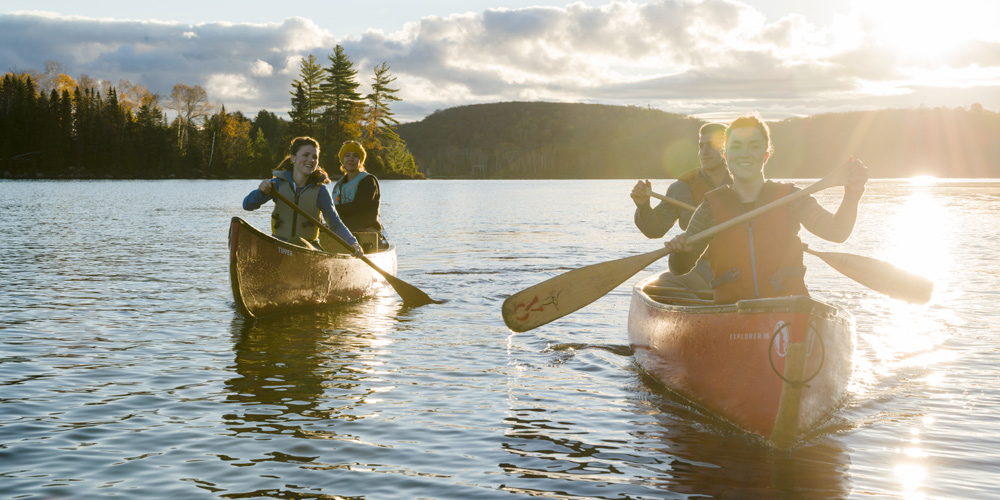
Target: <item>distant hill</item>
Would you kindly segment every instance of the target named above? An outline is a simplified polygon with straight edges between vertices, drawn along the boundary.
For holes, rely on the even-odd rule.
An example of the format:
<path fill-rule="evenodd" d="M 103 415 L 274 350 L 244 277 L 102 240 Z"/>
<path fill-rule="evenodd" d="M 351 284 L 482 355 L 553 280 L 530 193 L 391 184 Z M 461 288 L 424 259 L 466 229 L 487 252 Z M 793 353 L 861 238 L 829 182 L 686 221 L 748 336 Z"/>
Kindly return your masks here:
<path fill-rule="evenodd" d="M 423 172 L 434 178 L 670 178 L 697 166 L 697 130 L 705 122 L 692 117 L 645 108 L 587 104 L 531 102 L 510 102 L 464 106 L 438 111 L 417 122 L 402 124 L 398 130 Z M 776 152 L 766 166 L 768 176 L 783 178 L 815 178 L 854 155 L 867 164 L 873 177 L 908 177 L 919 174 L 940 177 L 1000 177 L 1000 115 L 973 104 L 969 109 L 921 108 L 826 114 L 769 122 Z"/>

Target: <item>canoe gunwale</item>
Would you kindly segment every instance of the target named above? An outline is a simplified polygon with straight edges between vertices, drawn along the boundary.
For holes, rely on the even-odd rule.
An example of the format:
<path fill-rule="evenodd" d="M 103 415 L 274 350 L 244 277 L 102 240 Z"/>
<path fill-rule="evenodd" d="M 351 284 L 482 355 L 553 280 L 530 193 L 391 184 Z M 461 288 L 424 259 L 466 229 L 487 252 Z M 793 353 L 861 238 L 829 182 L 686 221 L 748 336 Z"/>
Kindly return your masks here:
<path fill-rule="evenodd" d="M 688 314 L 713 314 L 736 313 L 744 314 L 761 313 L 801 313 L 825 319 L 837 319 L 845 321 L 851 321 L 845 310 L 810 297 L 804 296 L 797 296 L 741 300 L 731 304 L 695 305 L 670 304 L 656 300 L 644 291 L 645 281 L 635 285 L 633 297 L 637 297 L 650 307 L 662 310 Z"/>

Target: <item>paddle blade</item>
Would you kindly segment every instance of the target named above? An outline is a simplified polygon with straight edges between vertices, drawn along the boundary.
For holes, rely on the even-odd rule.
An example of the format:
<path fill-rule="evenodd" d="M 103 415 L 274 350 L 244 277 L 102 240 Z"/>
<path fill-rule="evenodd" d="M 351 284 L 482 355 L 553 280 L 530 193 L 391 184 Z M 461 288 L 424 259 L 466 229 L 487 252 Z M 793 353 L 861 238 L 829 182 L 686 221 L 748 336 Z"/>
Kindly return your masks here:
<path fill-rule="evenodd" d="M 416 307 L 431 304 L 441 304 L 443 301 L 432 299 L 424 292 L 418 288 L 396 277 L 390 279 L 386 278 L 389 283 L 402 299 L 405 306 Z"/>
<path fill-rule="evenodd" d="M 406 306 L 416 307 L 431 304 L 439 304 L 444 302 L 430 298 L 425 292 L 382 269 L 365 256 L 359 258 L 381 275 L 401 298 Z"/>
<path fill-rule="evenodd" d="M 514 332 L 524 332 L 548 323 L 571 313 L 593 302 L 606 294 L 655 261 L 670 253 L 665 247 L 651 252 L 579 268 L 554 277 L 512 295 L 505 300 L 502 307 L 502 316 L 507 326 Z"/>
<path fill-rule="evenodd" d="M 889 263 L 869 257 L 837 252 L 820 252 L 806 248 L 806 252 L 815 255 L 839 272 L 859 283 L 871 289 L 897 299 L 916 304 L 924 304 L 930 300 L 933 289 L 933 283 L 925 278 L 901 269 Z"/>

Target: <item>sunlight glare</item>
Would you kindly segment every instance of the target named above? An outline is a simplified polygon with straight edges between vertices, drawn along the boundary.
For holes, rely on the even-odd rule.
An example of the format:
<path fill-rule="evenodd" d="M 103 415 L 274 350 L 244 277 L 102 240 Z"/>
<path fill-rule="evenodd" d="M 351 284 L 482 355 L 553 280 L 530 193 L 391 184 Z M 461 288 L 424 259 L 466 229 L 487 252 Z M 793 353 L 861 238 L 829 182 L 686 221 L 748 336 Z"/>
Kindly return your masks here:
<path fill-rule="evenodd" d="M 993 23 L 997 9 L 993 3 L 985 0 L 953 0 L 949 2 L 916 4 L 900 0 L 865 0 L 852 2 L 852 7 L 859 16 L 871 23 L 871 31 L 880 41 L 915 59 L 927 59 L 940 56 L 966 42 L 979 38 L 992 37 Z"/>
<path fill-rule="evenodd" d="M 922 176 L 910 180 L 910 194 L 906 196 L 905 201 L 886 214 L 885 223 L 889 244 L 881 258 L 898 267 L 930 279 L 934 282 L 936 296 L 941 293 L 952 268 L 950 243 L 954 240 L 954 225 L 949 223 L 950 212 L 940 199 L 931 194 L 935 180 Z M 871 339 L 873 350 L 878 359 L 896 361 L 872 367 L 878 372 L 891 371 L 907 366 L 921 366 L 930 367 L 954 359 L 955 353 L 939 346 L 944 333 L 935 319 L 927 313 L 927 306 L 896 301 L 878 302 L 875 308 L 884 310 L 885 317 L 876 328 L 876 334 Z M 927 227 L 937 228 L 934 237 L 928 237 Z M 929 383 L 935 381 L 931 373 Z"/>
<path fill-rule="evenodd" d="M 953 240 L 952 227 L 949 220 L 950 214 L 940 201 L 931 196 L 928 192 L 918 189 L 909 195 L 886 225 L 892 230 L 891 247 L 887 249 L 887 260 L 896 266 L 911 272 L 930 278 L 938 285 L 952 270 L 948 243 Z M 922 176 L 910 181 L 917 187 L 933 184 L 930 177 Z M 928 237 L 927 230 L 934 227 L 936 232 L 934 238 Z"/>
<path fill-rule="evenodd" d="M 910 178 L 909 181 L 911 185 L 920 186 L 926 186 L 934 183 L 937 179 L 936 177 L 928 175 L 918 175 Z"/>
<path fill-rule="evenodd" d="M 926 476 L 925 468 L 921 466 L 912 464 L 903 464 L 895 467 L 894 472 L 903 489 L 903 498 L 912 499 L 925 498 L 919 491 L 923 480 Z"/>

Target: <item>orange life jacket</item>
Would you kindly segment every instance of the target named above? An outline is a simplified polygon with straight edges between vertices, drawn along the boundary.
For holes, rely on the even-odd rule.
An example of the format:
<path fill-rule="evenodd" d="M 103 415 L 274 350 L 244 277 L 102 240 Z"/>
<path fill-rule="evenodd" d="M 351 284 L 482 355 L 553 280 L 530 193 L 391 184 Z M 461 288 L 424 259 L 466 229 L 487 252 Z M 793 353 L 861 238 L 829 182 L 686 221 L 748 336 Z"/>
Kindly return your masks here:
<path fill-rule="evenodd" d="M 774 297 L 809 294 L 804 282 L 803 248 L 798 233 L 798 224 L 791 222 L 789 204 L 771 210 L 751 220 L 717 234 L 710 243 L 707 252 L 715 279 L 713 283 L 715 303 L 732 303 L 742 299 Z M 730 186 L 723 186 L 706 194 L 716 225 L 746 212 L 738 194 Z M 756 205 L 761 206 L 792 193 L 794 188 L 792 184 L 767 181 L 761 190 Z"/>
<path fill-rule="evenodd" d="M 687 183 L 691 189 L 695 206 L 700 205 L 705 198 L 706 193 L 716 188 L 711 180 L 702 175 L 700 168 L 695 168 L 679 176 L 677 180 Z"/>

